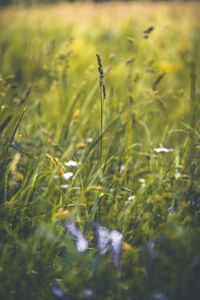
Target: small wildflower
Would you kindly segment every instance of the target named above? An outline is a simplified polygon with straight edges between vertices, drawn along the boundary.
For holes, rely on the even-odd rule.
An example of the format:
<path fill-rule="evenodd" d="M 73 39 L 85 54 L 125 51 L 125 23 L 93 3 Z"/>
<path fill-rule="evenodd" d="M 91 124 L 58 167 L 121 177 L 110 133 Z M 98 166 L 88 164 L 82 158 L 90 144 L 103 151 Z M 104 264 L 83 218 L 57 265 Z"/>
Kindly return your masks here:
<path fill-rule="evenodd" d="M 173 149 L 169 148 L 166 148 L 162 147 L 160 148 L 154 148 L 154 152 L 159 153 L 166 153 L 173 152 Z"/>
<path fill-rule="evenodd" d="M 93 292 L 92 289 L 86 288 L 85 288 L 83 292 L 83 295 L 85 299 L 89 299 L 93 296 Z"/>
<path fill-rule="evenodd" d="M 56 285 L 53 285 L 52 287 L 52 291 L 54 295 L 60 298 L 62 298 L 65 294 L 63 289 Z"/>
<path fill-rule="evenodd" d="M 1 108 L 2 113 L 3 112 L 5 108 L 5 105 L 2 105 Z"/>
<path fill-rule="evenodd" d="M 76 226 L 74 222 L 70 219 L 67 219 L 65 224 L 65 228 L 68 233 L 73 237 L 76 243 L 76 248 L 78 252 L 85 252 L 88 248 L 88 241 L 84 236 L 80 228 Z"/>
<path fill-rule="evenodd" d="M 168 299 L 163 293 L 159 292 L 159 293 L 154 294 L 154 299 L 159 300 L 168 300 Z"/>
<path fill-rule="evenodd" d="M 140 178 L 139 181 L 140 183 L 145 184 L 145 179 L 144 178 Z"/>
<path fill-rule="evenodd" d="M 71 166 L 76 167 L 77 165 L 78 164 L 74 161 L 73 160 L 69 160 L 69 161 L 64 163 L 65 166 L 70 167 Z"/>
<path fill-rule="evenodd" d="M 105 141 L 106 141 L 110 140 L 110 136 L 106 136 L 102 139 Z"/>
<path fill-rule="evenodd" d="M 174 214 L 175 210 L 174 206 L 172 206 L 168 208 L 168 214 Z"/>
<path fill-rule="evenodd" d="M 131 201 L 135 199 L 135 198 L 134 194 L 133 196 L 129 196 L 128 199 L 128 201 Z"/>
<path fill-rule="evenodd" d="M 131 245 L 125 242 L 123 242 L 122 245 L 123 250 L 126 251 L 131 251 L 133 249 Z"/>
<path fill-rule="evenodd" d="M 170 63 L 166 61 L 161 61 L 159 65 L 159 66 L 162 71 L 169 72 L 174 72 L 179 71 L 180 67 L 178 64 L 174 63 Z"/>
<path fill-rule="evenodd" d="M 80 113 L 80 109 L 76 110 L 76 111 L 74 115 L 75 118 L 79 117 Z"/>
<path fill-rule="evenodd" d="M 175 179 L 177 180 L 181 178 L 181 173 L 177 172 L 176 174 L 175 172 Z"/>
<path fill-rule="evenodd" d="M 67 184 L 63 184 L 59 186 L 63 189 L 66 189 L 70 186 Z"/>
<path fill-rule="evenodd" d="M 121 172 L 125 171 L 126 167 L 125 165 L 121 165 L 120 172 Z"/>
<path fill-rule="evenodd" d="M 200 204 L 200 197 L 198 198 L 194 199 L 196 198 L 192 198 L 192 200 L 190 202 L 190 206 L 192 207 L 198 204 L 199 202 Z"/>
<path fill-rule="evenodd" d="M 147 243 L 146 247 L 147 253 L 147 269 L 146 267 L 147 274 L 147 278 L 150 279 L 154 268 L 155 262 L 157 255 L 156 248 L 156 244 L 154 240 L 152 239 L 150 239 Z"/>
<path fill-rule="evenodd" d="M 62 209 L 64 208 L 59 208 L 57 212 L 56 212 L 54 216 L 57 217 L 61 217 L 61 218 L 65 217 L 69 215 L 69 211 L 67 210 Z"/>
<path fill-rule="evenodd" d="M 73 173 L 71 172 L 67 172 L 63 174 L 63 178 L 66 180 L 67 180 L 73 176 Z"/>
<path fill-rule="evenodd" d="M 111 230 L 110 235 L 112 251 L 112 258 L 114 266 L 118 269 L 120 265 L 120 259 L 122 250 L 122 246 L 123 234 L 116 230 Z"/>
<path fill-rule="evenodd" d="M 93 139 L 90 137 L 86 139 L 86 142 L 91 143 L 93 142 Z"/>
<path fill-rule="evenodd" d="M 59 298 L 62 299 L 69 300 L 72 298 L 70 297 L 66 294 L 66 288 L 65 290 L 62 288 L 57 284 L 53 284 L 51 287 L 51 289 L 54 295 Z"/>
<path fill-rule="evenodd" d="M 98 250 L 100 255 L 104 256 L 110 248 L 112 252 L 112 260 L 114 265 L 116 269 L 119 269 L 120 265 L 120 260 L 121 256 L 122 248 L 123 235 L 118 231 L 117 230 L 113 230 L 109 231 L 106 227 L 102 226 L 96 222 L 94 222 L 93 226 L 95 235 L 97 240 L 97 244 Z"/>
<path fill-rule="evenodd" d="M 80 143 L 76 146 L 80 149 L 83 149 L 87 146 L 83 143 Z"/>

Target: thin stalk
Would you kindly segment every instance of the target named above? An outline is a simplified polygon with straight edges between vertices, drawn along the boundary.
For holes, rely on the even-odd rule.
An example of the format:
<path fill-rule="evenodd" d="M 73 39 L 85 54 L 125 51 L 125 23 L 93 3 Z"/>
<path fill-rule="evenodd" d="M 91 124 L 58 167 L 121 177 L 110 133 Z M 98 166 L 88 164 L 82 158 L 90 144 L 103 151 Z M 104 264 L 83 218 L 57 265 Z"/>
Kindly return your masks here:
<path fill-rule="evenodd" d="M 104 85 L 103 81 L 104 75 L 101 58 L 100 57 L 98 54 L 96 54 L 97 58 L 98 65 L 99 77 L 100 95 L 101 108 L 100 109 L 100 143 L 99 160 L 99 169 L 101 169 L 102 163 L 103 144 L 103 110 L 104 100 L 106 97 L 105 85 Z M 100 218 L 101 209 L 100 204 L 100 199 L 98 204 L 99 212 L 99 220 Z M 100 183 L 101 185 L 101 182 Z"/>
<path fill-rule="evenodd" d="M 102 91 L 102 87 L 100 84 L 100 93 L 101 109 L 101 124 L 100 133 L 101 137 L 100 144 L 100 169 L 102 164 L 102 160 L 103 144 L 103 133 L 102 135 L 103 131 L 103 100 Z"/>

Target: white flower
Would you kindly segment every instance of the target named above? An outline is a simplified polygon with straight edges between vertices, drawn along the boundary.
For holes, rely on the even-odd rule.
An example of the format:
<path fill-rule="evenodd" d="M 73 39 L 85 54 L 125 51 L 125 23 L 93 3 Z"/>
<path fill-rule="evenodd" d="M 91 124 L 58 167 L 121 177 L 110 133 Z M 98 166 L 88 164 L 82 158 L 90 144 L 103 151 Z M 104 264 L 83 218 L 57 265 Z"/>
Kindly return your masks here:
<path fill-rule="evenodd" d="M 93 296 L 93 292 L 92 289 L 86 288 L 85 288 L 83 292 L 84 298 L 89 299 Z"/>
<path fill-rule="evenodd" d="M 92 143 L 93 139 L 90 137 L 85 140 L 89 143 Z"/>
<path fill-rule="evenodd" d="M 123 236 L 119 231 L 115 230 L 113 230 L 109 231 L 109 229 L 105 227 L 100 225 L 98 222 L 93 223 L 94 232 L 97 240 L 97 245 L 98 251 L 100 255 L 105 255 L 109 249 L 112 253 L 112 259 L 113 263 L 117 270 L 118 268 L 119 270 L 122 248 L 122 244 Z"/>
<path fill-rule="evenodd" d="M 74 222 L 70 219 L 68 219 L 65 224 L 65 228 L 70 235 L 75 239 L 76 244 L 76 248 L 78 252 L 85 252 L 88 248 L 88 241 L 84 236 L 80 228 L 76 226 Z"/>
<path fill-rule="evenodd" d="M 159 300 L 168 300 L 168 298 L 166 297 L 167 296 L 160 292 L 155 294 L 154 295 L 154 299 Z"/>
<path fill-rule="evenodd" d="M 173 152 L 173 149 L 169 148 L 170 149 L 162 147 L 160 148 L 154 148 L 154 152 L 159 153 L 166 153 Z"/>
<path fill-rule="evenodd" d="M 88 248 L 88 242 L 82 234 L 80 231 L 78 235 L 77 233 L 77 237 L 76 246 L 78 252 L 85 252 Z"/>
<path fill-rule="evenodd" d="M 121 165 L 120 171 L 122 172 L 125 171 L 126 167 L 125 165 Z"/>
<path fill-rule="evenodd" d="M 142 178 L 138 180 L 140 181 L 138 182 L 142 183 L 141 187 L 144 188 L 145 186 L 145 180 L 146 179 Z"/>
<path fill-rule="evenodd" d="M 78 164 L 74 161 L 73 160 L 69 160 L 69 161 L 64 163 L 65 166 L 70 167 L 71 166 L 76 167 L 77 165 Z"/>
<path fill-rule="evenodd" d="M 175 172 L 175 179 L 177 180 L 181 178 L 181 173 L 177 172 L 176 174 Z"/>
<path fill-rule="evenodd" d="M 128 199 L 128 201 L 131 201 L 135 199 L 135 196 L 129 196 Z"/>
<path fill-rule="evenodd" d="M 174 214 L 175 210 L 174 204 L 173 206 L 169 207 L 168 210 L 168 214 Z"/>
<path fill-rule="evenodd" d="M 145 179 L 144 178 L 140 178 L 142 179 L 139 179 L 139 182 L 144 184 L 145 183 Z"/>
<path fill-rule="evenodd" d="M 127 201 L 125 201 L 125 206 L 129 205 L 131 202 L 132 201 L 136 198 L 135 197 L 134 195 L 130 196 L 129 196 Z"/>
<path fill-rule="evenodd" d="M 64 184 L 59 186 L 63 189 L 66 189 L 70 186 L 68 184 Z"/>
<path fill-rule="evenodd" d="M 67 172 L 63 174 L 64 179 L 67 180 L 73 176 L 73 173 L 71 172 Z"/>

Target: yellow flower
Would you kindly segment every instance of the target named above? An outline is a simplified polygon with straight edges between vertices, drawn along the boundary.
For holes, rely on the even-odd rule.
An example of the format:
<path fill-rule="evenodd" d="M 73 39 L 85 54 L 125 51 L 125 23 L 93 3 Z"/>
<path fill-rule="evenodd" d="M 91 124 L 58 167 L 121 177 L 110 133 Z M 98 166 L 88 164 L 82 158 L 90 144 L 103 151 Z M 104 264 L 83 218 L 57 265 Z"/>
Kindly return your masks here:
<path fill-rule="evenodd" d="M 123 242 L 122 245 L 124 251 L 129 251 L 133 250 L 133 247 L 129 244 L 125 242 Z"/>
<path fill-rule="evenodd" d="M 67 210 L 63 210 L 63 208 L 59 208 L 58 210 L 54 215 L 54 217 L 63 218 L 67 217 L 69 215 L 69 211 Z"/>
<path fill-rule="evenodd" d="M 170 63 L 166 61 L 161 61 L 159 65 L 159 67 L 162 71 L 169 72 L 174 72 L 179 71 L 180 67 L 178 64 L 174 63 Z"/>
<path fill-rule="evenodd" d="M 3 112 L 5 108 L 5 105 L 2 105 L 1 108 L 2 113 Z"/>

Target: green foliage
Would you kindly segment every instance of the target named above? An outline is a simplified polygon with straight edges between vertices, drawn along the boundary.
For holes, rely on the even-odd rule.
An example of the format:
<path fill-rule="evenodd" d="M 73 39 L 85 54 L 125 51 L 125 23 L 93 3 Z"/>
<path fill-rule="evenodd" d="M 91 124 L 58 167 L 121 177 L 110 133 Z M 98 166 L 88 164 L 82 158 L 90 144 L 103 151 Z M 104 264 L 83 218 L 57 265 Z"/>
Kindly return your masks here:
<path fill-rule="evenodd" d="M 198 16 L 193 13 L 195 6 L 179 6 L 178 10 L 164 5 L 154 7 L 142 6 L 142 13 L 130 3 L 122 13 L 120 6 L 94 7 L 89 4 L 85 6 L 60 6 L 52 8 L 10 8 L 0 13 L 0 158 L 0 299 L 54 299 L 51 289 L 52 283 L 58 283 L 74 299 L 83 299 L 84 288 L 93 289 L 93 299 L 155 299 L 155 293 L 164 293 L 170 300 L 185 299 L 198 299 L 200 291 L 200 258 L 199 254 L 200 240 L 200 184 L 200 144 L 199 103 L 200 31 Z M 100 223 L 106 227 L 121 230 L 124 240 L 120 272 L 115 270 L 111 262 L 111 255 L 99 256 L 90 221 L 97 218 L 99 205 L 101 206 Z M 64 230 L 64 219 L 68 215 L 80 226 L 90 243 L 89 251 L 81 254 L 77 252 L 73 240 Z M 107 97 L 104 102 L 102 125 L 99 92 L 99 77 L 96 53 L 101 55 Z M 68 160 L 74 160 L 78 166 L 65 166 Z M 67 172 L 72 172 L 73 176 L 67 179 L 62 175 Z M 160 153 L 157 148 L 167 148 Z"/>

